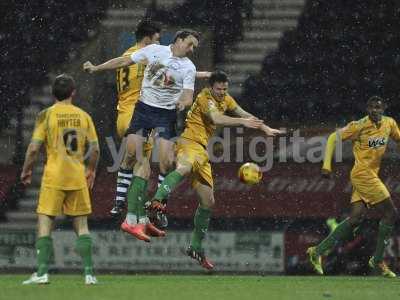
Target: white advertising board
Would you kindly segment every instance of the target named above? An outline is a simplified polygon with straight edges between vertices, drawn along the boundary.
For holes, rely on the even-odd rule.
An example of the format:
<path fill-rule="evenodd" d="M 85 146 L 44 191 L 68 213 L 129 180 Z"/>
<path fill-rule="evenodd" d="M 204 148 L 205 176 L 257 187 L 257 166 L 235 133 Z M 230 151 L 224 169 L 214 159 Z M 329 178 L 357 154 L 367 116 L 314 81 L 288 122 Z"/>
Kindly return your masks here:
<path fill-rule="evenodd" d="M 193 260 L 186 256 L 184 252 L 190 241 L 191 231 L 168 231 L 166 238 L 152 238 L 151 243 L 145 243 L 119 231 L 92 231 L 94 246 L 94 260 L 95 268 L 104 270 L 141 271 L 193 271 L 200 270 L 200 266 Z M 255 272 L 284 272 L 284 258 L 283 233 L 277 232 L 242 232 L 209 232 L 203 244 L 207 255 L 214 264 L 216 271 Z M 54 267 L 62 269 L 76 269 L 81 267 L 80 257 L 74 252 L 75 236 L 72 231 L 57 231 L 53 233 L 54 249 Z M 0 245 L 0 265 L 8 267 L 35 267 L 36 259 L 34 244 L 17 244 Z"/>

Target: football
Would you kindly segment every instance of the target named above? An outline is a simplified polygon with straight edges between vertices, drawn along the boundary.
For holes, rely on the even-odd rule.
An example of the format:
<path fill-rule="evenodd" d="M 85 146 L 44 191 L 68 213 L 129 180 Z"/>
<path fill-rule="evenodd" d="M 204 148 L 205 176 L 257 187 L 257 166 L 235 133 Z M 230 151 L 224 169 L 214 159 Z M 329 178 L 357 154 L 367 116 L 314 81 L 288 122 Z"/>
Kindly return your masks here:
<path fill-rule="evenodd" d="M 258 165 L 254 163 L 248 162 L 244 164 L 239 168 L 239 170 L 238 175 L 241 182 L 251 185 L 253 185 L 259 183 L 262 178 L 262 173 Z"/>

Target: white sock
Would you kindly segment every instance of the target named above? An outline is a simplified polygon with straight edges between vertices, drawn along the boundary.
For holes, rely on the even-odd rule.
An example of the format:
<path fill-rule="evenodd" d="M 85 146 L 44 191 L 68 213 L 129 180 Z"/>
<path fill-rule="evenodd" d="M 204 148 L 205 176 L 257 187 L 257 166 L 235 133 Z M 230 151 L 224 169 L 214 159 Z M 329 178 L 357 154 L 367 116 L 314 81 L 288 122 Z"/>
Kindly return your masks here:
<path fill-rule="evenodd" d="M 139 224 L 146 224 L 150 222 L 148 217 L 140 217 L 139 220 Z"/>
<path fill-rule="evenodd" d="M 136 225 L 137 223 L 137 216 L 135 214 L 131 213 L 127 213 L 126 218 L 126 222 L 130 225 Z"/>

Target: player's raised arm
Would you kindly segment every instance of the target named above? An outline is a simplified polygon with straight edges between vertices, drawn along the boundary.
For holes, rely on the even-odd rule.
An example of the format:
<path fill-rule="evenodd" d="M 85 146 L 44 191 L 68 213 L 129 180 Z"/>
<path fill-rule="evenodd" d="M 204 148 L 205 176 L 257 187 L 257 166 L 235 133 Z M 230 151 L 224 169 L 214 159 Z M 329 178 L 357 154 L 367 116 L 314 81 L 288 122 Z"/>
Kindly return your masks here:
<path fill-rule="evenodd" d="M 148 57 L 152 55 L 153 52 L 156 45 L 152 44 L 145 47 L 137 51 L 131 55 L 114 58 L 103 63 L 99 65 L 93 65 L 90 61 L 84 62 L 83 67 L 84 71 L 91 73 L 106 70 L 112 70 L 122 68 L 137 63 L 141 63 L 147 65 L 148 63 Z"/>
<path fill-rule="evenodd" d="M 83 65 L 83 70 L 89 73 L 92 73 L 105 70 L 111 70 L 129 66 L 130 65 L 134 64 L 130 56 L 123 56 L 115 58 L 114 58 L 99 65 L 94 65 L 89 61 L 85 62 Z"/>

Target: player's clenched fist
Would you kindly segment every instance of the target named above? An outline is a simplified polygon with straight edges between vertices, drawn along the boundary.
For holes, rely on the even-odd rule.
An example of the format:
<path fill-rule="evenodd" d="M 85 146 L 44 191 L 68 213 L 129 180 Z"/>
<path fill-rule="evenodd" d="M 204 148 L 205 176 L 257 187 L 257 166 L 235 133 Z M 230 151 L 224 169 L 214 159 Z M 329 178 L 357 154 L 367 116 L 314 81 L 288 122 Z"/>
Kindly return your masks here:
<path fill-rule="evenodd" d="M 84 63 L 83 66 L 83 70 L 89 73 L 92 73 L 96 71 L 96 66 L 95 66 L 89 61 L 88 61 Z"/>

